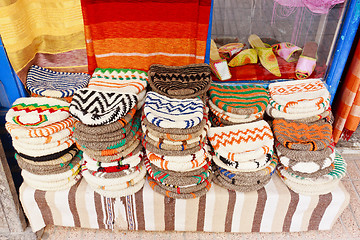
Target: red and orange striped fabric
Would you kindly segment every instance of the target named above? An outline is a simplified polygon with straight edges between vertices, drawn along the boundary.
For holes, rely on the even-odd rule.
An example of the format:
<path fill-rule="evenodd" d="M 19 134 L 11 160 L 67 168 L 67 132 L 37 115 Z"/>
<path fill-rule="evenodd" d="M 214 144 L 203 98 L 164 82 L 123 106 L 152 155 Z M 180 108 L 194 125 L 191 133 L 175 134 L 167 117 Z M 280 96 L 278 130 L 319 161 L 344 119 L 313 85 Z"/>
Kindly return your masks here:
<path fill-rule="evenodd" d="M 335 119 L 333 133 L 334 142 L 337 143 L 341 137 L 344 140 L 349 140 L 352 134 L 357 128 L 360 122 L 360 43 L 359 41 L 354 55 L 348 72 L 347 72 L 345 80 L 338 99 L 338 102 L 335 113 Z"/>
<path fill-rule="evenodd" d="M 204 62 L 205 53 L 210 11 L 211 5 L 211 0 L 123 0 L 118 1 L 110 0 L 81 0 L 85 29 L 85 33 L 88 61 L 89 72 L 91 75 L 95 68 L 131 68 L 144 70 L 148 70 L 151 64 L 156 64 L 173 65 L 177 66 Z"/>

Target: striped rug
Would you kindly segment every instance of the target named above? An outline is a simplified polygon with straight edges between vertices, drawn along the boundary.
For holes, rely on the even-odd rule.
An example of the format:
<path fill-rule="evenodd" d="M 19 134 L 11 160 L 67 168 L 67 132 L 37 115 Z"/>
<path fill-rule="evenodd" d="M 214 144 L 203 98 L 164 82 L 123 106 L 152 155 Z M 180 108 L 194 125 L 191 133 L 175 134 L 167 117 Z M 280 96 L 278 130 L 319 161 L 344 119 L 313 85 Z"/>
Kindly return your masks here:
<path fill-rule="evenodd" d="M 214 184 L 208 193 L 200 198 L 190 199 L 174 199 L 166 197 L 153 191 L 147 182 L 137 194 L 119 198 L 105 198 L 94 192 L 84 180 L 67 190 L 55 192 L 46 192 L 33 189 L 24 183 L 20 189 L 20 198 L 22 206 L 34 232 L 48 225 L 71 226 L 87 228 L 159 231 L 194 231 L 217 232 L 292 232 L 312 230 L 329 230 L 349 203 L 350 195 L 341 183 L 329 194 L 317 196 L 309 196 L 297 194 L 287 188 L 277 175 L 273 175 L 271 181 L 262 189 L 248 193 L 229 191 Z"/>
<path fill-rule="evenodd" d="M 179 66 L 195 63 L 203 63 L 206 49 L 206 44 L 211 4 L 211 0 L 181 0 L 177 1 L 167 0 L 139 0 L 135 1 L 129 0 L 116 1 L 110 0 L 81 0 L 83 14 L 85 27 L 85 33 L 89 70 L 90 75 L 96 67 L 105 68 L 133 68 L 143 70 L 148 70 L 150 65 L 155 63 L 159 64 Z"/>

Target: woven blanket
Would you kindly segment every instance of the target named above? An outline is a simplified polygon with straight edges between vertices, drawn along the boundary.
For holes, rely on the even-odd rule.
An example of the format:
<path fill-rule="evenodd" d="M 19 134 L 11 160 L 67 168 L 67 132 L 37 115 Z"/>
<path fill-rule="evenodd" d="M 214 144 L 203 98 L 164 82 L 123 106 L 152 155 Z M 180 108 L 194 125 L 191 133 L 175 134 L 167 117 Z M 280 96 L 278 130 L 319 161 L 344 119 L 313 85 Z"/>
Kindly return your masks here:
<path fill-rule="evenodd" d="M 171 98 L 176 98 L 180 99 L 193 98 L 204 95 L 209 88 L 212 80 L 210 74 L 211 71 L 209 65 L 202 63 L 204 64 L 193 64 L 179 67 L 173 66 L 168 66 L 156 64 L 151 65 L 148 73 L 149 75 L 149 84 L 153 91 Z"/>
<path fill-rule="evenodd" d="M 234 86 L 220 85 L 216 84 L 212 84 L 209 90 L 210 100 L 217 106 L 225 111 L 237 114 L 248 115 L 255 114 L 259 112 L 263 112 L 268 104 L 269 98 L 268 92 L 265 87 L 253 85 Z"/>
<path fill-rule="evenodd" d="M 31 127 L 40 127 L 49 125 L 54 123 L 59 122 L 69 117 L 69 103 L 59 100 L 51 98 L 44 98 L 31 97 L 25 98 L 19 98 L 14 102 L 12 106 L 7 113 L 5 117 L 6 121 L 12 123 L 22 126 Z"/>
<path fill-rule="evenodd" d="M 112 123 L 124 117 L 131 109 L 135 107 L 137 102 L 137 98 L 135 94 L 130 94 L 111 92 L 99 91 L 85 88 L 79 90 L 75 93 L 69 108 L 70 113 L 85 124 L 92 126 L 96 126 L 108 124 Z"/>
<path fill-rule="evenodd" d="M 330 145 L 332 137 L 332 127 L 329 123 L 321 121 L 310 123 L 302 123 L 287 121 L 283 119 L 275 119 L 273 122 L 273 129 L 276 140 L 280 142 L 284 146 L 290 149 L 297 150 L 312 151 L 321 150 L 325 148 Z"/>
<path fill-rule="evenodd" d="M 84 20 L 86 44 L 88 56 L 89 72 L 92 73 L 96 67 L 102 68 L 107 67 L 114 68 L 118 67 L 148 70 L 151 64 L 156 63 L 170 65 L 184 65 L 192 63 L 203 63 L 205 54 L 211 3 L 209 0 L 178 2 L 167 0 L 159 2 L 154 2 L 150 0 L 118 2 L 103 0 L 98 1 L 82 0 L 81 3 Z"/>
<path fill-rule="evenodd" d="M 34 232 L 39 230 L 47 225 L 51 225 L 103 229 L 162 231 L 238 232 L 293 232 L 313 230 L 330 230 L 340 215 L 349 204 L 350 196 L 341 182 L 330 194 L 316 196 L 307 196 L 290 191 L 277 175 L 273 175 L 269 183 L 263 188 L 257 191 L 245 193 L 241 192 L 229 191 L 214 184 L 208 193 L 202 197 L 188 200 L 178 200 L 168 198 L 153 191 L 147 182 L 137 194 L 119 198 L 106 198 L 93 191 L 83 178 L 78 184 L 64 191 L 55 192 L 35 190 L 25 183 L 21 184 L 19 196 L 25 213 Z"/>
<path fill-rule="evenodd" d="M 93 89 L 105 91 L 114 91 L 118 92 L 139 94 L 141 92 L 146 89 L 148 77 L 146 72 L 134 69 L 123 69 L 101 68 L 97 68 L 93 74 L 89 82 L 88 88 Z"/>
<path fill-rule="evenodd" d="M 269 89 L 270 97 L 276 102 L 284 107 L 283 111 L 286 112 L 286 107 L 297 108 L 312 108 L 317 106 L 325 101 L 329 97 L 329 93 L 326 87 L 322 81 L 318 79 L 307 79 L 305 80 L 299 80 L 280 82 L 273 83 L 269 84 Z"/>
<path fill-rule="evenodd" d="M 45 96 L 59 98 L 63 98 L 68 97 L 73 95 L 76 90 L 87 87 L 91 75 L 84 73 L 57 72 L 38 66 L 34 65 L 30 67 L 28 74 L 26 82 L 26 86 L 30 92 L 37 94 L 41 96 Z"/>
<path fill-rule="evenodd" d="M 204 112 L 204 104 L 199 98 L 193 99 L 171 99 L 167 97 L 154 92 L 148 92 L 146 98 L 143 111 L 148 121 L 161 128 L 182 128 L 187 129 L 193 127 L 197 125 L 203 120 Z"/>

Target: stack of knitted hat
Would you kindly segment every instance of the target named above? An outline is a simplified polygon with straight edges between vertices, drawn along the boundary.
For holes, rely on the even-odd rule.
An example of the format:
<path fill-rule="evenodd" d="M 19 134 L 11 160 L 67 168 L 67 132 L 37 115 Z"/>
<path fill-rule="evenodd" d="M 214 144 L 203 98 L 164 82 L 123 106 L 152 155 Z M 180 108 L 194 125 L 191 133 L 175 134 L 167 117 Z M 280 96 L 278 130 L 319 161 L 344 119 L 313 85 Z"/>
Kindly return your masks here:
<path fill-rule="evenodd" d="M 172 98 L 182 99 L 186 99 L 199 97 L 205 102 L 206 95 L 211 83 L 211 70 L 209 65 L 203 63 L 201 64 L 193 64 L 182 66 L 168 66 L 156 64 L 151 65 L 148 72 L 149 76 L 149 84 L 152 90 L 162 95 Z"/>
<path fill-rule="evenodd" d="M 269 101 L 268 91 L 263 86 L 249 85 L 230 86 L 217 84 L 211 84 L 209 91 L 210 98 L 208 102 L 210 109 L 210 118 L 213 126 L 224 126 L 237 124 L 251 122 L 263 119 L 264 113 Z"/>
<path fill-rule="evenodd" d="M 142 120 L 143 138 L 143 145 L 146 150 L 146 155 L 145 164 L 150 176 L 148 179 L 152 188 L 156 191 L 173 198 L 190 198 L 199 197 L 205 194 L 211 186 L 210 182 L 212 178 L 208 153 L 208 148 L 205 141 L 209 123 L 207 116 L 207 111 L 204 103 L 199 97 L 191 99 L 179 99 L 167 97 L 155 92 L 148 92 L 145 101 Z"/>
<path fill-rule="evenodd" d="M 26 183 L 34 188 L 46 191 L 49 190 L 61 190 L 70 187 L 75 184 L 80 177 L 78 175 L 80 164 L 81 154 L 76 155 L 78 151 L 74 145 L 72 127 L 75 121 L 69 114 L 69 103 L 57 99 L 41 97 L 30 97 L 28 98 L 20 98 L 15 101 L 12 107 L 6 115 L 6 127 L 12 137 L 14 147 L 17 153 L 16 158 L 20 167 L 22 168 L 22 175 Z"/>
<path fill-rule="evenodd" d="M 101 195 L 108 197 L 119 197 L 133 194 L 141 189 L 145 181 L 146 170 L 142 161 L 143 157 L 142 147 L 139 140 L 141 135 L 140 120 L 140 116 L 141 112 L 137 110 L 141 104 L 138 99 L 144 98 L 145 91 L 147 84 L 147 76 L 145 72 L 127 69 L 96 69 L 93 76 L 90 81 L 89 88 L 82 89 L 76 92 L 70 105 L 70 113 L 81 121 L 76 123 L 74 131 L 74 136 L 78 147 L 85 152 L 82 164 L 83 168 L 82 173 L 85 179 L 92 188 Z"/>
<path fill-rule="evenodd" d="M 287 186 L 298 193 L 309 194 L 321 194 L 330 192 L 339 182 L 339 178 L 331 179 L 325 176 L 333 171 L 339 171 L 334 166 L 335 154 L 334 145 L 332 139 L 332 127 L 329 121 L 331 114 L 329 107 L 330 97 L 329 93 L 322 81 L 313 79 L 273 83 L 269 85 L 270 97 L 270 104 L 267 109 L 267 113 L 271 116 L 277 118 L 272 122 L 275 139 L 275 145 L 281 166 L 279 172 Z M 317 184 L 323 182 L 323 178 L 328 179 L 326 184 Z M 336 164 L 342 169 L 343 165 Z"/>
<path fill-rule="evenodd" d="M 275 170 L 278 162 L 277 158 L 273 154 L 273 147 L 274 141 L 272 132 L 270 127 L 266 121 L 260 119 L 260 121 L 221 127 L 211 127 L 208 132 L 208 137 L 214 150 L 213 161 L 215 164 L 214 175 L 215 173 L 214 182 L 221 186 L 230 190 L 245 192 L 257 190 L 266 185 L 270 180 L 271 176 Z"/>
<path fill-rule="evenodd" d="M 76 90 L 85 87 L 88 83 L 90 75 L 83 73 L 79 73 L 57 72 L 34 65 L 32 65 L 28 72 L 26 85 L 31 94 L 38 97 L 20 98 L 16 100 L 6 116 L 6 127 L 13 139 L 13 146 L 17 152 L 15 156 L 19 165 L 22 169 L 22 176 L 27 184 L 37 189 L 48 191 L 54 191 L 68 188 L 75 184 L 82 176 L 78 174 L 80 171 L 80 161 L 82 157 L 82 152 L 79 152 L 74 143 L 73 134 L 73 126 L 76 120 L 69 115 L 69 101 Z"/>

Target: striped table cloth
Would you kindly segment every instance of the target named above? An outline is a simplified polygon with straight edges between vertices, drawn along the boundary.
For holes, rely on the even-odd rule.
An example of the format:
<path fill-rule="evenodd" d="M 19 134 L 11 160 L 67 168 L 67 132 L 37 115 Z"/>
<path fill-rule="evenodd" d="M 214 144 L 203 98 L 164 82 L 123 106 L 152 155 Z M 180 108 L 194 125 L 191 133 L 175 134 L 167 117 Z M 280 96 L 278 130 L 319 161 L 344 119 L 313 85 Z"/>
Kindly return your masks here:
<path fill-rule="evenodd" d="M 165 231 L 239 232 L 292 232 L 312 230 L 329 230 L 345 208 L 349 204 L 350 196 L 341 183 L 334 191 L 328 194 L 317 196 L 308 196 L 296 194 L 285 186 L 277 175 L 273 175 L 272 180 L 263 188 L 257 191 L 246 193 L 229 191 L 214 184 L 209 192 L 204 196 L 194 199 L 172 199 L 154 192 L 146 181 L 143 189 L 134 195 L 118 198 L 109 198 L 103 197 L 91 190 L 90 186 L 82 179 L 79 183 L 67 190 L 54 192 L 47 192 L 34 189 L 24 183 L 20 188 L 20 199 L 24 210 L 34 232 L 48 225 L 71 226 L 87 228 L 130 230 Z"/>

